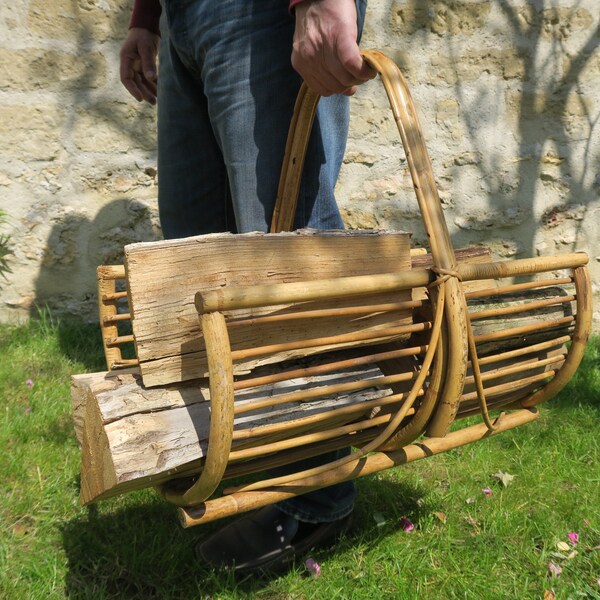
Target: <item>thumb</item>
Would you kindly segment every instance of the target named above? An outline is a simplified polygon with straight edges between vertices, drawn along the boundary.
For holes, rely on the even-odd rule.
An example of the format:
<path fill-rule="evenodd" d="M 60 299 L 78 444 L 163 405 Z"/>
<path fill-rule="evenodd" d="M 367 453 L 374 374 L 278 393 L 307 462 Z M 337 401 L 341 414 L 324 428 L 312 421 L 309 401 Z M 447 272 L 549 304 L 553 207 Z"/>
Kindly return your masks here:
<path fill-rule="evenodd" d="M 339 39 L 337 43 L 338 59 L 345 69 L 356 79 L 360 81 L 366 81 L 376 76 L 376 73 L 363 58 L 360 53 L 358 45 L 355 40 L 348 35 Z"/>

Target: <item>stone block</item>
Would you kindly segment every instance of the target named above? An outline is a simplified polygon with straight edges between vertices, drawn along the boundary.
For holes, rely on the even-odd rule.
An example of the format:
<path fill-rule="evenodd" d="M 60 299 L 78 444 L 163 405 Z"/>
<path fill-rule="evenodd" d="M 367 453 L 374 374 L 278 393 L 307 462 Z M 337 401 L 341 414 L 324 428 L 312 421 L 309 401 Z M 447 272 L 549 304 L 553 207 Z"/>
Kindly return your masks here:
<path fill-rule="evenodd" d="M 392 28 L 400 34 L 411 35 L 420 30 L 428 30 L 441 36 L 446 35 L 471 35 L 482 28 L 488 19 L 491 7 L 491 2 L 463 2 L 451 0 L 435 0 L 431 2 L 425 2 L 409 3 L 395 0 L 392 6 Z"/>
<path fill-rule="evenodd" d="M 513 11 L 521 27 L 521 33 L 528 37 L 535 36 L 563 40 L 569 37 L 572 33 L 591 29 L 594 25 L 594 17 L 587 9 L 580 7 L 560 7 L 556 6 L 540 10 L 534 4 L 528 4 Z"/>
<path fill-rule="evenodd" d="M 23 161 L 46 161 L 55 159 L 61 148 L 60 132 L 64 119 L 64 115 L 61 110 L 55 107 L 34 105 L 0 105 L 0 123 L 2 123 L 2 134 L 0 138 L 0 155 Z"/>
<path fill-rule="evenodd" d="M 104 56 L 98 52 L 82 52 L 75 54 L 37 48 L 20 50 L 0 49 L 0 89 L 10 91 L 31 91 L 40 89 L 57 92 L 73 91 L 98 88 L 106 83 L 106 62 Z"/>
<path fill-rule="evenodd" d="M 463 53 L 460 57 L 453 57 L 446 54 L 431 54 L 431 65 L 428 71 L 428 79 L 435 83 L 443 83 L 454 86 L 461 83 L 475 81 L 485 74 L 506 80 L 513 79 L 526 80 L 525 66 L 519 49 L 511 48 L 491 48 L 487 46 Z"/>
<path fill-rule="evenodd" d="M 152 107 L 129 103 L 103 101 L 84 107 L 78 107 L 74 131 L 74 141 L 77 148 L 84 152 L 124 153 L 134 149 L 153 150 L 156 145 L 156 136 L 155 113 Z"/>
<path fill-rule="evenodd" d="M 29 7 L 28 20 L 27 24 L 29 31 L 45 39 L 53 39 L 74 41 L 80 43 L 87 43 L 91 41 L 102 42 L 110 39 L 121 40 L 125 37 L 130 16 L 131 6 L 127 0 L 102 0 L 98 1 L 90 0 L 54 0 L 50 2 L 43 0 L 31 0 Z"/>

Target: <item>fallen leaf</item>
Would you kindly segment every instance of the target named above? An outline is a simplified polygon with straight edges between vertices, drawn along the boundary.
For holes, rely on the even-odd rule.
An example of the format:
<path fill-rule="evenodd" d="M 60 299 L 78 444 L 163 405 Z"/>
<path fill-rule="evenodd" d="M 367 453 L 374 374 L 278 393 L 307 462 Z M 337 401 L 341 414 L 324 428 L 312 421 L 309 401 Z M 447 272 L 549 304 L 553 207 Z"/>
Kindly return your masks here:
<path fill-rule="evenodd" d="M 500 481 L 504 487 L 507 487 L 512 484 L 513 480 L 514 480 L 514 476 L 508 473 L 507 473 L 500 471 L 498 472 L 493 474 L 492 477 L 493 477 Z"/>
<path fill-rule="evenodd" d="M 548 570 L 550 578 L 551 577 L 558 577 L 561 573 L 562 572 L 562 568 L 558 565 L 550 561 L 547 565 Z"/>
<path fill-rule="evenodd" d="M 17 522 L 12 526 L 12 530 L 13 534 L 19 536 L 23 536 L 28 534 L 30 530 L 29 526 L 23 523 L 19 522 Z"/>
<path fill-rule="evenodd" d="M 566 542 L 560 541 L 556 544 L 558 550 L 565 552 L 567 552 L 570 550 L 570 546 Z"/>
<path fill-rule="evenodd" d="M 468 498 L 464 501 L 468 504 L 471 504 L 475 502 L 475 499 L 473 498 Z"/>
<path fill-rule="evenodd" d="M 445 513 L 441 512 L 433 512 L 434 516 L 441 522 L 444 524 L 447 522 L 447 516 Z"/>
<path fill-rule="evenodd" d="M 544 591 L 543 600 L 555 600 L 555 595 L 553 591 L 551 590 L 546 590 Z"/>
<path fill-rule="evenodd" d="M 473 535 L 478 535 L 480 532 L 480 524 L 478 520 L 473 517 L 469 515 L 464 517 L 464 521 L 473 528 L 472 536 Z"/>
<path fill-rule="evenodd" d="M 571 560 L 576 556 L 578 555 L 578 551 L 574 550 L 568 554 L 566 558 L 569 560 Z"/>
<path fill-rule="evenodd" d="M 567 558 L 568 557 L 564 554 L 559 552 L 549 552 L 549 556 L 560 560 L 566 560 Z"/>
<path fill-rule="evenodd" d="M 374 512 L 376 513 L 373 513 L 373 517 L 378 527 L 379 526 L 383 526 L 386 522 L 386 520 L 382 513 L 378 512 Z"/>

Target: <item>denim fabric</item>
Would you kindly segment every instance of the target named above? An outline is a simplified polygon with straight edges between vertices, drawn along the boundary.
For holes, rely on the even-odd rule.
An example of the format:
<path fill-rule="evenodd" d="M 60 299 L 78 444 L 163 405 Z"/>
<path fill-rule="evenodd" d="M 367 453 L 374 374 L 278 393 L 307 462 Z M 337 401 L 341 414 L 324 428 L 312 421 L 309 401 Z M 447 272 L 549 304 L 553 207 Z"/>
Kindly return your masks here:
<path fill-rule="evenodd" d="M 161 39 L 159 59 L 158 112 L 158 167 L 160 220 L 165 238 L 177 238 L 216 232 L 267 231 L 272 217 L 288 129 L 301 80 L 290 62 L 294 25 L 286 0 L 162 0 Z M 343 224 L 334 198 L 334 189 L 344 154 L 349 119 L 348 98 L 343 95 L 321 99 L 310 141 L 294 226 L 327 229 L 343 228 Z M 354 499 L 354 486 L 350 481 L 282 503 L 282 510 L 309 521 L 330 521 L 350 513 Z M 358 0 L 359 28 L 363 21 L 367 0 Z M 320 462 L 337 458 L 340 452 L 321 457 Z"/>

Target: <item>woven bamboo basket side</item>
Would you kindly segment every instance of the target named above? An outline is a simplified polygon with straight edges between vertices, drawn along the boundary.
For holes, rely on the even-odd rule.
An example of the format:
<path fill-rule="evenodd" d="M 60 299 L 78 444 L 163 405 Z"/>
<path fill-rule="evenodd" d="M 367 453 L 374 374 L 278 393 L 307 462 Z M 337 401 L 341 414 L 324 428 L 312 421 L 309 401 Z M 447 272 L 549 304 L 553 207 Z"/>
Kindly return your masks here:
<path fill-rule="evenodd" d="M 225 289 L 197 294 L 196 303 L 205 334 L 220 338 L 215 353 L 222 371 L 213 375 L 226 391 L 210 401 L 229 406 L 231 428 L 233 432 L 235 384 L 222 381 L 223 372 L 231 372 L 236 350 L 230 347 L 225 312 L 239 308 L 258 307 L 281 302 L 304 302 L 316 299 L 364 296 L 376 290 L 397 291 L 427 286 L 431 300 L 430 336 L 422 359 L 414 369 L 413 380 L 402 401 L 390 411 L 381 414 L 381 407 L 370 415 L 371 422 L 384 417 L 371 436 L 360 430 L 362 446 L 349 457 L 297 473 L 276 477 L 226 490 L 238 505 L 240 498 L 268 489 L 293 486 L 298 493 L 343 480 L 348 469 L 356 469 L 374 450 L 398 450 L 426 431 L 433 438 L 446 437 L 455 418 L 478 412 L 483 416 L 488 434 L 506 428 L 508 416 L 493 421 L 488 413 L 491 408 L 533 405 L 545 399 L 567 382 L 580 360 L 590 326 L 589 281 L 585 281 L 586 256 L 582 254 L 479 265 L 460 265 L 457 261 L 444 218 L 431 166 L 414 107 L 404 78 L 394 63 L 377 51 L 365 51 L 362 56 L 378 71 L 386 91 L 402 141 L 431 249 L 433 268 L 400 273 L 338 279 L 334 281 L 304 282 Z M 536 345 L 517 343 L 514 349 L 481 359 L 478 351 L 486 340 L 475 338 L 472 321 L 483 317 L 469 314 L 463 281 L 528 275 L 571 268 L 577 290 L 572 295 L 577 315 L 549 325 L 557 335 Z M 272 229 L 277 231 L 291 229 L 309 132 L 319 97 L 303 86 L 300 93 L 288 141 Z M 234 433 L 228 440 L 216 439 L 213 460 L 207 456 L 204 470 L 194 484 L 183 492 L 165 491 L 169 500 L 184 506 L 200 502 L 206 512 L 207 499 L 225 474 L 234 471 L 228 463 L 231 458 L 258 458 L 264 466 L 280 449 L 289 452 L 293 439 L 266 444 L 266 452 L 259 454 L 255 448 L 240 455 L 232 448 Z M 427 415 L 422 421 L 416 420 L 419 396 L 427 399 Z M 529 417 L 522 409 L 511 423 L 525 422 Z M 340 434 L 359 433 L 355 421 L 353 432 L 344 425 L 338 429 Z M 514 331 L 512 337 L 522 338 L 526 331 Z M 410 428 L 411 416 L 419 427 Z M 525 360 L 514 362 L 515 357 L 525 355 Z M 409 372 L 398 372 L 397 377 L 407 376 Z M 569 350 L 564 349 L 565 342 L 571 342 Z M 310 444 L 314 435 L 303 440 Z M 493 369 L 494 360 L 501 365 Z"/>

